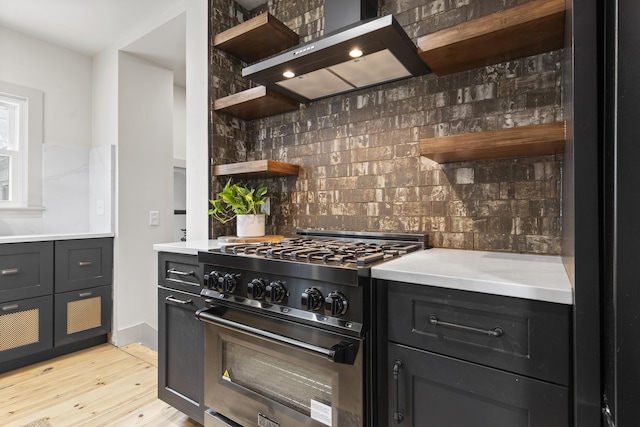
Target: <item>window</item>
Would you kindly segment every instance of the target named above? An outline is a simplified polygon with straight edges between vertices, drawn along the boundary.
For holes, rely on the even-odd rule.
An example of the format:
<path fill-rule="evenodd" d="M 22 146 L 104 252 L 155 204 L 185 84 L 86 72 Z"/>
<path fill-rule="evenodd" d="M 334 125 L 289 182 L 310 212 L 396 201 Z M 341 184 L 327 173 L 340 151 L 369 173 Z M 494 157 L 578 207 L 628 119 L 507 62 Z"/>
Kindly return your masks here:
<path fill-rule="evenodd" d="M 43 95 L 41 91 L 0 81 L 0 216 L 33 216 L 42 212 L 42 153 L 43 131 Z"/>
<path fill-rule="evenodd" d="M 26 188 L 22 172 L 28 168 L 26 161 L 28 153 L 28 147 L 26 143 L 28 118 L 27 103 L 26 99 L 0 93 L 0 205 L 4 207 L 10 206 L 15 207 L 24 206 Z"/>

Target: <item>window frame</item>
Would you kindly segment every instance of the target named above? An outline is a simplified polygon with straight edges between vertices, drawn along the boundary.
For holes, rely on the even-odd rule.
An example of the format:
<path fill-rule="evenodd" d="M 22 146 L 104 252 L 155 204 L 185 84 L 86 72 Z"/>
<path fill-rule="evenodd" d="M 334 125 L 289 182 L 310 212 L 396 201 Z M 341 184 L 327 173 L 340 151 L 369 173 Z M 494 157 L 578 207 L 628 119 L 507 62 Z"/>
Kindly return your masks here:
<path fill-rule="evenodd" d="M 17 162 L 13 164 L 12 178 L 16 184 L 15 199 L 7 202 L 0 200 L 0 217 L 40 217 L 44 209 L 42 205 L 42 168 L 44 125 L 43 121 L 44 93 L 40 90 L 18 85 L 0 80 L 0 94 L 8 99 L 21 100 L 26 110 L 26 120 L 20 120 L 20 154 L 16 156 Z M 5 154 L 6 150 L 0 150 L 0 154 Z"/>
<path fill-rule="evenodd" d="M 28 169 L 28 99 L 5 93 L 0 92 L 0 103 L 8 106 L 9 112 L 9 133 L 8 148 L 0 148 L 0 156 L 9 158 L 9 200 L 4 200 L 0 199 L 0 208 L 16 208 L 26 206 L 28 183 L 25 174 L 20 172 Z"/>

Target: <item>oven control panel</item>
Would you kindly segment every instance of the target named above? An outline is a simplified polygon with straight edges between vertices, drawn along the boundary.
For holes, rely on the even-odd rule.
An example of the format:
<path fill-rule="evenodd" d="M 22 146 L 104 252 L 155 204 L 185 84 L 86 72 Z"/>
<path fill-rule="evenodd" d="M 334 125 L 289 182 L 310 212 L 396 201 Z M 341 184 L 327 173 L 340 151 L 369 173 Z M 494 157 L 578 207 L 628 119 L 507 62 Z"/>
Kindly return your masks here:
<path fill-rule="evenodd" d="M 313 279 L 294 277 L 267 276 L 251 271 L 233 270 L 220 266 L 210 266 L 204 265 L 204 289 L 202 295 L 214 299 L 271 312 L 350 330 L 361 328 L 363 323 L 363 290 L 361 286 L 350 286 Z"/>

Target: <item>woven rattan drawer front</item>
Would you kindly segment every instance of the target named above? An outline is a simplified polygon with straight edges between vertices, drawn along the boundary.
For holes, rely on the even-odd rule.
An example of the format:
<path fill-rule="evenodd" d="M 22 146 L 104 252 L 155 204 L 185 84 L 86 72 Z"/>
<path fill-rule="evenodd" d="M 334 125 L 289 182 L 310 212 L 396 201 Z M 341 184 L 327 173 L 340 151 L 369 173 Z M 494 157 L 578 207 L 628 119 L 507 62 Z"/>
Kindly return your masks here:
<path fill-rule="evenodd" d="M 58 346 L 108 333 L 111 329 L 111 315 L 112 307 L 111 286 L 104 286 L 57 294 L 55 296 L 55 308 L 56 312 L 55 327 L 55 345 Z"/>
<path fill-rule="evenodd" d="M 0 303 L 24 299 L 51 294 L 53 290 L 53 242 L 34 242 L 28 243 L 0 244 Z"/>
<path fill-rule="evenodd" d="M 55 289 L 56 293 L 112 284 L 113 242 L 112 238 L 69 240 L 56 242 L 55 247 L 56 264 L 55 277 Z"/>
<path fill-rule="evenodd" d="M 0 304 L 0 362 L 28 355 L 40 351 L 51 348 L 53 331 L 51 319 L 53 315 L 53 296 L 45 296 Z"/>

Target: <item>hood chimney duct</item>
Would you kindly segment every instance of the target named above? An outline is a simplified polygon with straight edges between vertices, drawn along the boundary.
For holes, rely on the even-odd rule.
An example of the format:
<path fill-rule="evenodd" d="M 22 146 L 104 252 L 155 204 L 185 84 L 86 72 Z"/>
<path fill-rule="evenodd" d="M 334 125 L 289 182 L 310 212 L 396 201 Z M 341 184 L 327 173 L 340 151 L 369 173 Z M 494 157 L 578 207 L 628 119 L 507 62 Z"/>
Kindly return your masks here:
<path fill-rule="evenodd" d="M 377 0 L 324 0 L 324 34 L 326 35 L 358 22 L 377 17 L 378 9 L 378 4 Z"/>

